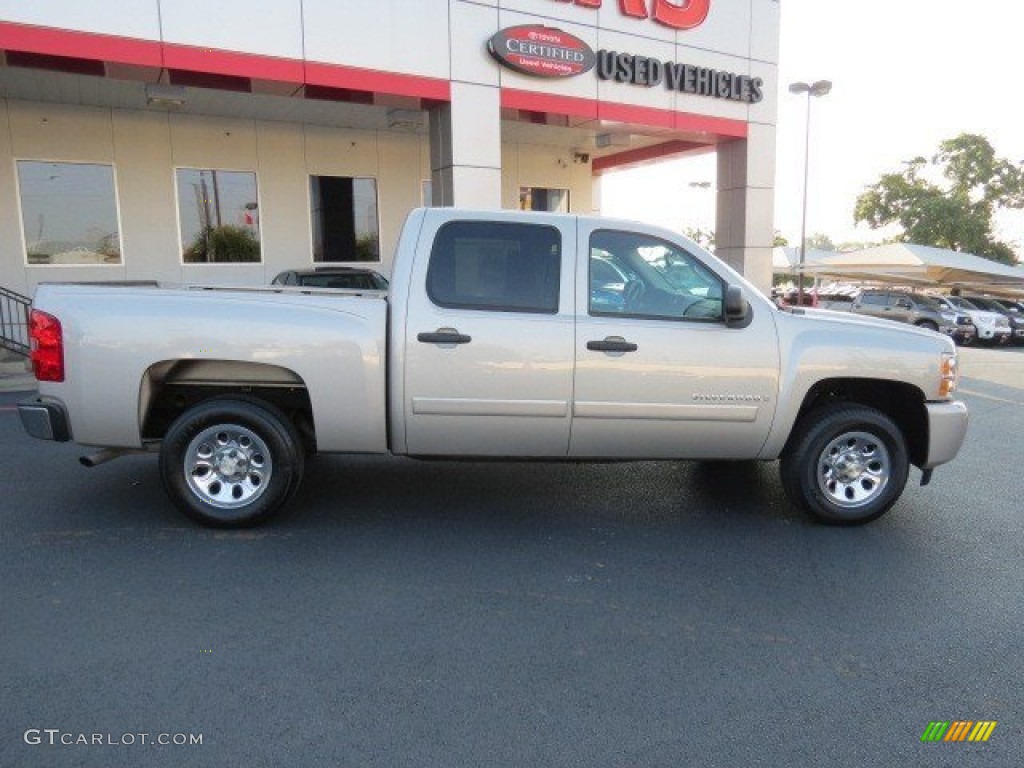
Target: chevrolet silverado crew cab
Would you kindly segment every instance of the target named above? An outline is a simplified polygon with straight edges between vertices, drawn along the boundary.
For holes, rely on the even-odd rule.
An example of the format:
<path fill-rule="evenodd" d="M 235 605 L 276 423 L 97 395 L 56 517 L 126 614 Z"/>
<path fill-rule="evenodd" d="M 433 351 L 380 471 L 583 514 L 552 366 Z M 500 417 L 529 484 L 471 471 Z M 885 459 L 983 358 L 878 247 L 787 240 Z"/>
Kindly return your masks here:
<path fill-rule="evenodd" d="M 32 356 L 40 394 L 18 406 L 25 429 L 36 437 L 102 448 L 82 460 L 88 467 L 133 450 L 158 452 L 163 487 L 184 513 L 202 524 L 245 526 L 265 520 L 297 490 L 310 452 L 390 453 L 419 458 L 585 460 L 779 460 L 783 486 L 791 501 L 822 521 L 847 525 L 869 521 L 886 512 L 903 492 L 911 463 L 923 470 L 922 482 L 958 452 L 967 428 L 967 408 L 954 399 L 958 361 L 952 340 L 932 332 L 847 314 L 778 308 L 727 265 L 682 236 L 650 226 L 585 216 L 431 208 L 412 211 L 400 235 L 389 293 L 293 287 L 229 288 L 50 283 L 38 287 L 31 315 Z"/>

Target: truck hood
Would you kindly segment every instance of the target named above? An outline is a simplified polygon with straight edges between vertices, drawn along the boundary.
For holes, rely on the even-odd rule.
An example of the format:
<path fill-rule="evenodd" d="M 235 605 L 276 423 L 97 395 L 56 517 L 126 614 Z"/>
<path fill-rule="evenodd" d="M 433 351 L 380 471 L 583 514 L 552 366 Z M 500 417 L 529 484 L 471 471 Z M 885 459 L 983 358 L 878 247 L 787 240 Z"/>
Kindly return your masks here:
<path fill-rule="evenodd" d="M 997 325 L 999 319 L 1005 317 L 995 312 L 979 310 L 968 310 L 964 309 L 959 311 L 969 316 L 975 324 L 990 325 Z"/>
<path fill-rule="evenodd" d="M 818 309 L 807 308 L 802 311 L 807 320 L 817 323 L 832 324 L 844 327 L 861 327 L 866 329 L 879 330 L 904 334 L 911 334 L 930 339 L 945 339 L 945 335 L 904 323 L 852 313 Z M 800 309 L 792 313 L 799 317 Z"/>

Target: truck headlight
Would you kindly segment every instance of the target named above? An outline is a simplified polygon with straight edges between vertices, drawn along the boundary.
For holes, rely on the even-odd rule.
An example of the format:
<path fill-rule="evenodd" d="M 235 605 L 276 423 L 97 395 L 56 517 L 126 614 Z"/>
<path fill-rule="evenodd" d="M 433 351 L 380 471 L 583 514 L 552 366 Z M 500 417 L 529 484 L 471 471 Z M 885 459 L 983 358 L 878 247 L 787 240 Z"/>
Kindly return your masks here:
<path fill-rule="evenodd" d="M 939 397 L 950 397 L 956 388 L 958 380 L 958 359 L 956 353 L 942 352 L 940 367 L 940 374 Z"/>

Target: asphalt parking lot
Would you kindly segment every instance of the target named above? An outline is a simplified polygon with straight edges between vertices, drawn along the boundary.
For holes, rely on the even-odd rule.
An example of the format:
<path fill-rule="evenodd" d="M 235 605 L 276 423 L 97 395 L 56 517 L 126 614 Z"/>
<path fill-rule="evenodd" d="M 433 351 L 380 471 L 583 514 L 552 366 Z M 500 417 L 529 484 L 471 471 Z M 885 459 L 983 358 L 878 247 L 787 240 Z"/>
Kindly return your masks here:
<path fill-rule="evenodd" d="M 164 497 L 152 457 L 128 457 L 89 471 L 77 464 L 78 448 L 29 440 L 11 408 L 19 394 L 0 394 L 0 467 L 7 478 L 0 506 L 0 583 L 2 614 L 0 766 L 906 766 L 1016 766 L 1024 763 L 1024 569 L 1024 478 L 1024 349 L 965 349 L 961 388 L 973 421 L 962 455 L 921 489 L 916 469 L 903 499 L 886 517 L 861 529 L 816 526 L 786 504 L 772 465 L 422 463 L 400 459 L 323 457 L 314 461 L 288 515 L 256 531 L 214 532 L 187 524 Z M 987 743 L 921 743 L 922 731 L 934 720 L 998 721 Z M 173 744 L 179 734 L 202 744 Z"/>

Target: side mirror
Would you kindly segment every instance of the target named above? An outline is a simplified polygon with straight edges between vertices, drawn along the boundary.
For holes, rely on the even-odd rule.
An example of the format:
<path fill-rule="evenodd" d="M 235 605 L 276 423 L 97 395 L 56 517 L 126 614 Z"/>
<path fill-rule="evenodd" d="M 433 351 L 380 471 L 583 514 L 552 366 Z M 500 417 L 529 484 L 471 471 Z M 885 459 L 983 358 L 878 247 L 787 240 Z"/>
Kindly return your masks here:
<path fill-rule="evenodd" d="M 724 297 L 724 306 L 725 322 L 728 327 L 745 327 L 749 324 L 751 317 L 750 306 L 743 296 L 740 286 L 730 284 L 726 286 Z"/>

